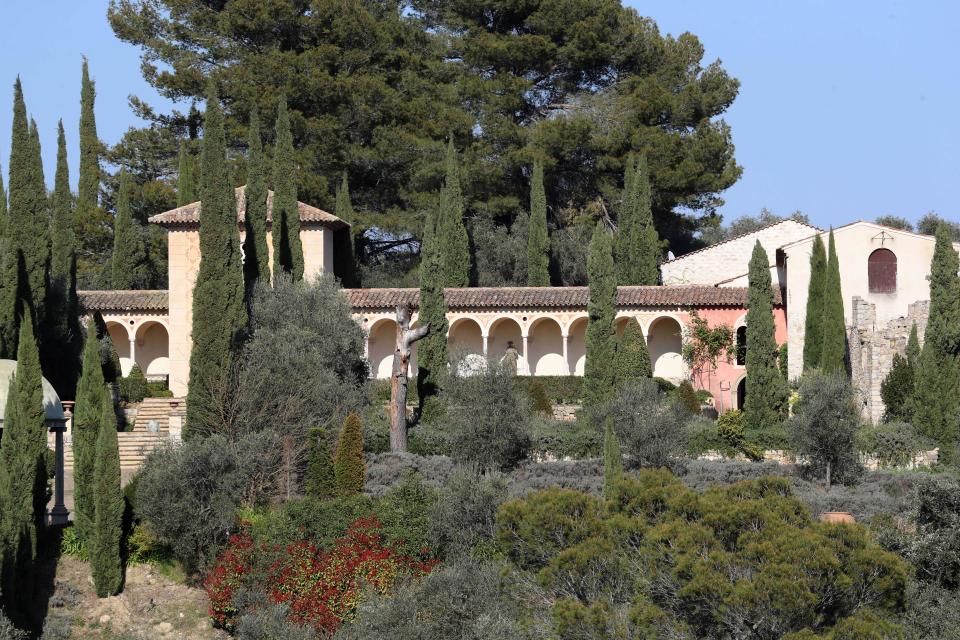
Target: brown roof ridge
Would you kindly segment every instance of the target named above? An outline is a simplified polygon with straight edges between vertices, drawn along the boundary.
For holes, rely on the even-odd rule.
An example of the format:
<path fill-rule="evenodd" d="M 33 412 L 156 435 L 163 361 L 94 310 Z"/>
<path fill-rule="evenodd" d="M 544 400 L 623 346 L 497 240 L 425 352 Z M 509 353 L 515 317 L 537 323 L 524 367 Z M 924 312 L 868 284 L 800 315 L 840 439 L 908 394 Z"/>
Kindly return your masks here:
<path fill-rule="evenodd" d="M 201 202 L 196 201 L 150 217 L 149 222 L 163 226 L 186 225 L 199 224 L 199 217 Z M 301 221 L 306 222 L 316 222 L 333 229 L 348 228 L 349 224 L 330 213 L 302 202 L 298 201 L 298 210 Z M 243 220 L 245 211 L 245 196 L 246 184 L 235 188 L 235 194 L 237 201 L 237 211 L 238 223 Z M 267 218 L 268 222 L 272 221 L 272 207 L 274 195 L 273 190 L 268 190 L 267 201 Z"/>

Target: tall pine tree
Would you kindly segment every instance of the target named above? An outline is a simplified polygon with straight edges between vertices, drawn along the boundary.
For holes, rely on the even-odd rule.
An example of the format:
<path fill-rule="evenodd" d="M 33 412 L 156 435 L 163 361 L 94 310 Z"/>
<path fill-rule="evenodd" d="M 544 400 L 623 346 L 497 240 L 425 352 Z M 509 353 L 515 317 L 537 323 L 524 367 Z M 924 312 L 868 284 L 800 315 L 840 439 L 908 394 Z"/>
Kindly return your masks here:
<path fill-rule="evenodd" d="M 95 99 L 95 86 L 89 75 L 87 62 L 84 58 L 82 71 L 81 102 L 79 137 L 80 156 L 77 201 L 75 216 L 75 228 L 78 241 L 78 269 L 89 270 L 96 268 L 101 256 L 109 254 L 111 217 L 99 206 L 99 197 L 101 173 L 100 158 L 101 144 L 98 138 L 94 109 Z"/>
<path fill-rule="evenodd" d="M 124 498 L 121 486 L 121 476 L 116 419 L 113 404 L 108 394 L 103 394 L 101 405 L 101 422 L 96 439 L 94 467 L 94 525 L 89 547 L 91 571 L 97 596 L 103 598 L 119 593 L 123 578 L 121 551 L 122 525 L 124 509 Z"/>
<path fill-rule="evenodd" d="M 652 197 L 648 166 L 645 154 L 636 159 L 628 158 L 624 179 L 625 184 L 620 214 L 616 245 L 618 283 L 622 285 L 657 285 L 659 280 L 658 261 L 660 249 L 659 238 L 654 224 L 652 212 Z"/>
<path fill-rule="evenodd" d="M 463 221 L 464 203 L 460 179 L 460 170 L 458 158 L 451 135 L 448 141 L 445 166 L 446 170 L 445 182 L 440 194 L 439 209 L 436 227 L 437 246 L 443 287 L 468 287 L 471 262 L 468 235 Z"/>
<path fill-rule="evenodd" d="M 258 112 L 255 108 L 251 114 L 248 138 L 247 179 L 244 194 L 244 226 L 245 230 L 244 247 L 244 274 L 248 299 L 258 282 L 270 284 L 270 263 L 269 250 L 266 237 L 267 217 L 267 190 L 263 151 L 260 130 Z"/>
<path fill-rule="evenodd" d="M 192 203 L 196 201 L 196 193 L 194 177 L 194 161 L 189 149 L 189 144 L 188 140 L 181 140 L 179 147 L 177 183 L 177 206 L 179 207 Z"/>
<path fill-rule="evenodd" d="M 846 330 L 844 316 L 839 263 L 832 228 L 829 235 L 827 267 L 824 280 L 823 301 L 823 318 L 821 326 L 822 338 L 822 345 L 820 355 L 820 367 L 824 372 L 846 374 Z"/>
<path fill-rule="evenodd" d="M 746 318 L 746 371 L 746 397 L 744 403 L 744 420 L 746 429 L 755 433 L 774 426 L 781 421 L 787 395 L 786 385 L 777 365 L 778 346 L 776 342 L 769 258 L 758 240 L 754 247 L 748 269 L 748 310 Z"/>
<path fill-rule="evenodd" d="M 280 99 L 276 124 L 273 172 L 272 234 L 273 256 L 273 273 L 275 278 L 284 272 L 290 274 L 295 282 L 302 280 L 304 273 L 304 260 L 300 234 L 300 224 L 297 195 L 297 168 L 286 100 L 285 97 Z"/>
<path fill-rule="evenodd" d="M 603 227 L 602 223 L 597 223 L 590 244 L 588 259 L 588 279 L 589 287 L 588 320 L 586 331 L 586 356 L 583 380 L 583 406 L 594 407 L 608 399 L 613 390 L 615 381 L 615 371 L 613 367 L 616 345 L 614 322 L 616 307 L 617 286 L 610 234 Z"/>
<path fill-rule="evenodd" d="M 528 229 L 527 268 L 527 286 L 550 286 L 549 268 L 550 248 L 550 242 L 547 224 L 547 206 L 544 185 L 544 170 L 542 162 L 535 162 L 531 182 L 530 205 L 530 217 Z"/>
<path fill-rule="evenodd" d="M 205 115 L 201 162 L 200 211 L 200 265 L 193 296 L 192 350 L 190 356 L 190 373 L 185 438 L 217 412 L 215 394 L 231 371 L 234 352 L 241 338 L 247 319 L 244 301 L 244 285 L 237 224 L 236 200 L 227 163 L 223 116 L 215 88 L 211 84 Z"/>
<path fill-rule="evenodd" d="M 447 363 L 447 336 L 448 322 L 446 317 L 447 307 L 443 291 L 440 249 L 438 245 L 436 213 L 429 213 L 426 221 L 421 249 L 420 284 L 418 322 L 421 326 L 429 322 L 429 333 L 417 343 L 417 362 L 418 370 L 417 387 L 422 417 L 428 422 L 437 415 L 439 409 L 437 397 L 440 391 L 440 380 Z"/>
<path fill-rule="evenodd" d="M 957 392 L 960 387 L 960 364 L 957 359 L 960 347 L 960 282 L 957 275 L 960 268 L 960 259 L 953 246 L 949 227 L 942 222 L 937 228 L 935 248 L 930 271 L 930 304 L 928 322 L 915 376 L 913 424 L 920 433 L 939 443 L 941 463 L 954 461 L 958 436 L 957 416 L 960 405 Z"/>
<path fill-rule="evenodd" d="M 130 196 L 131 185 L 129 176 L 125 170 L 121 170 L 119 190 L 116 208 L 114 239 L 114 246 L 111 267 L 111 277 L 112 287 L 119 290 L 148 288 L 150 281 L 150 263 L 147 253 L 143 227 L 133 217 Z"/>
<path fill-rule="evenodd" d="M 806 310 L 803 357 L 803 371 L 819 368 L 823 340 L 822 333 L 824 290 L 827 267 L 827 261 L 826 252 L 820 235 L 816 235 L 813 242 L 810 264 L 810 277 Z"/>
<path fill-rule="evenodd" d="M 94 486 L 95 448 L 101 421 L 104 396 L 108 396 L 104 378 L 96 322 L 92 317 L 88 323 L 83 355 L 82 373 L 78 384 L 73 417 L 74 491 L 74 521 L 78 538 L 84 542 L 91 540 L 95 513 L 94 500 L 95 491 Z"/>

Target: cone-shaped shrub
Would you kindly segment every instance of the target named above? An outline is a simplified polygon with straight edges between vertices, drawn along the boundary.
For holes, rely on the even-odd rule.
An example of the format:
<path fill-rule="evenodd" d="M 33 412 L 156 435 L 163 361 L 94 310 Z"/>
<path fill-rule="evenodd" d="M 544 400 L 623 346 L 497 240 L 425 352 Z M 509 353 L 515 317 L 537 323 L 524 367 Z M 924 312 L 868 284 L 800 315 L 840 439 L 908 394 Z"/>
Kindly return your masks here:
<path fill-rule="evenodd" d="M 305 491 L 308 496 L 324 500 L 336 497 L 337 493 L 337 486 L 332 458 L 325 434 L 319 428 L 310 432 L 309 457 L 305 480 Z"/>
<path fill-rule="evenodd" d="M 73 428 L 74 478 L 74 521 L 78 538 L 84 542 L 90 541 L 94 518 L 94 472 L 96 443 L 102 417 L 102 408 L 105 396 L 109 397 L 105 384 L 102 368 L 96 324 L 92 318 L 88 323 L 86 342 L 83 355 L 82 373 L 78 384 L 74 410 Z"/>
<path fill-rule="evenodd" d="M 340 433 L 336 451 L 333 462 L 335 482 L 337 494 L 343 496 L 353 495 L 362 492 L 364 483 L 365 471 L 365 463 L 363 455 L 363 440 L 361 419 L 357 414 L 351 413 L 346 418 Z"/>
<path fill-rule="evenodd" d="M 95 511 L 92 542 L 89 549 L 91 569 L 96 593 L 100 598 L 118 594 L 122 583 L 121 537 L 124 502 L 122 490 L 116 419 L 112 403 L 105 393 L 101 405 L 101 422 L 96 442 L 94 472 L 94 503 Z"/>
<path fill-rule="evenodd" d="M 806 308 L 803 360 L 803 371 L 820 367 L 822 345 L 823 301 L 827 262 L 826 252 L 821 238 L 818 234 L 814 239 L 810 261 L 810 278 Z"/>
<path fill-rule="evenodd" d="M 589 297 L 588 308 L 588 322 L 586 332 L 586 355 L 583 384 L 584 407 L 598 406 L 612 394 L 615 381 L 613 363 L 616 345 L 614 322 L 617 289 L 610 235 L 599 222 L 595 228 L 590 246 L 588 258 Z"/>
<path fill-rule="evenodd" d="M 550 242 L 547 224 L 547 206 L 544 185 L 544 170 L 542 162 L 538 162 L 534 164 L 531 182 L 530 205 L 530 217 L 528 229 L 527 275 L 527 286 L 550 286 L 549 268 Z"/>
<path fill-rule="evenodd" d="M 613 363 L 616 377 L 616 384 L 619 385 L 628 380 L 640 377 L 652 378 L 652 368 L 648 348 L 639 323 L 635 320 L 629 320 L 624 330 L 622 337 L 617 345 Z"/>
<path fill-rule="evenodd" d="M 676 391 L 676 401 L 690 413 L 696 415 L 700 415 L 700 404 L 695 391 L 691 382 L 687 380 L 681 382 Z"/>

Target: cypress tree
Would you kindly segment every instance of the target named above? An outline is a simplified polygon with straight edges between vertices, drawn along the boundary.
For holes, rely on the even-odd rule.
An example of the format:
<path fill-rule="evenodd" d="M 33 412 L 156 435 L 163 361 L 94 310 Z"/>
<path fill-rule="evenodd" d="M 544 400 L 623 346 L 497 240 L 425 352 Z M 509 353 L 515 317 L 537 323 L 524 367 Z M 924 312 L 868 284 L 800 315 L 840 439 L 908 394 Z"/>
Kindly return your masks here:
<path fill-rule="evenodd" d="M 31 570 L 30 565 L 36 557 L 38 537 L 45 523 L 46 488 L 47 478 L 45 456 L 47 442 L 40 361 L 30 311 L 26 307 L 20 329 L 16 373 L 11 377 L 4 417 L 3 445 L 0 449 L 0 461 L 6 469 L 7 486 L 3 487 L 4 501 L 10 508 L 3 516 L 4 532 L 8 545 L 15 555 L 15 573 L 22 581 Z M 3 591 L 9 593 L 7 584 Z"/>
<path fill-rule="evenodd" d="M 17 323 L 16 324 L 17 305 L 18 273 L 16 255 L 11 246 L 9 239 L 9 218 L 7 204 L 7 195 L 0 176 L 0 358 L 7 359 L 14 359 L 16 355 Z"/>
<path fill-rule="evenodd" d="M 335 483 L 338 495 L 345 496 L 353 495 L 362 492 L 364 483 L 365 465 L 363 454 L 363 440 L 361 420 L 357 414 L 351 413 L 346 418 L 340 433 L 336 451 L 333 461 Z"/>
<path fill-rule="evenodd" d="M 100 163 L 100 142 L 98 138 L 94 111 L 95 95 L 95 87 L 89 76 L 87 61 L 84 59 L 82 68 L 81 107 L 79 131 L 79 143 L 80 151 L 78 189 L 75 216 L 75 228 L 78 241 L 79 256 L 89 259 L 93 259 L 107 251 L 110 246 L 110 238 L 109 234 L 110 218 L 99 206 L 99 197 L 101 170 Z"/>
<path fill-rule="evenodd" d="M 626 381 L 640 377 L 652 378 L 652 366 L 647 345 L 640 326 L 636 320 L 631 319 L 627 323 L 622 336 L 616 347 L 616 351 L 613 362 L 617 386 L 621 385 Z"/>
<path fill-rule="evenodd" d="M 616 347 L 614 323 L 617 288 L 610 236 L 600 223 L 596 224 L 590 244 L 588 259 L 588 276 L 589 288 L 588 321 L 586 332 L 586 356 L 583 380 L 583 407 L 594 407 L 608 399 L 614 387 L 615 373 L 612 365 Z"/>
<path fill-rule="evenodd" d="M 747 339 L 746 344 L 746 396 L 744 404 L 744 416 L 745 428 L 749 431 L 758 432 L 774 426 L 780 422 L 787 395 L 787 390 L 777 365 L 778 348 L 776 343 L 773 310 L 773 297 L 768 256 L 758 240 L 754 247 L 748 270 L 748 310 L 746 318 Z"/>
<path fill-rule="evenodd" d="M 960 384 L 960 368 L 957 358 L 960 335 L 957 324 L 960 313 L 960 281 L 957 276 L 960 260 L 952 245 L 950 230 L 944 223 L 937 227 L 935 247 L 931 265 L 929 318 L 915 376 L 914 407 L 914 425 L 920 433 L 934 440 L 940 445 L 940 462 L 950 463 L 954 458 L 957 438 L 957 417 L 960 406 L 957 395 Z"/>
<path fill-rule="evenodd" d="M 306 494 L 312 497 L 324 500 L 336 497 L 337 493 L 336 479 L 330 450 L 326 437 L 320 429 L 314 429 L 310 435 L 308 468 L 306 472 L 305 485 Z"/>
<path fill-rule="evenodd" d="M 530 209 L 530 220 L 528 229 L 527 274 L 527 286 L 550 286 L 549 266 L 550 243 L 547 225 L 547 208 L 544 184 L 544 170 L 542 162 L 535 162 L 531 182 Z"/>
<path fill-rule="evenodd" d="M 463 220 L 464 204 L 460 180 L 460 171 L 458 159 L 451 135 L 448 141 L 446 156 L 446 173 L 444 185 L 440 194 L 439 212 L 436 225 L 437 243 L 443 287 L 465 287 L 469 285 L 469 276 L 471 261 L 468 236 Z"/>
<path fill-rule="evenodd" d="M 440 379 L 447 363 L 447 336 L 448 322 L 446 317 L 447 307 L 443 292 L 441 266 L 438 244 L 436 213 L 430 213 L 426 221 L 421 249 L 420 284 L 418 323 L 423 324 L 429 323 L 429 333 L 417 343 L 417 365 L 418 371 L 417 386 L 422 419 L 428 422 L 435 417 L 439 409 L 437 397 L 440 390 Z"/>
<path fill-rule="evenodd" d="M 241 338 L 246 322 L 243 276 L 237 225 L 236 200 L 226 160 L 226 148 L 222 112 L 215 89 L 211 83 L 205 116 L 201 167 L 200 248 L 201 259 L 193 297 L 193 344 L 190 356 L 190 377 L 187 401 L 187 420 L 185 437 L 208 416 L 216 411 L 215 400 L 210 394 L 232 369 L 233 354 Z"/>
<path fill-rule="evenodd" d="M 304 266 L 303 252 L 300 237 L 300 225 L 297 196 L 297 167 L 294 155 L 293 142 L 288 113 L 286 99 L 281 97 L 276 123 L 276 137 L 273 170 L 273 187 L 274 193 L 272 211 L 273 272 L 275 277 L 284 272 L 291 274 L 294 281 L 303 280 Z"/>
<path fill-rule="evenodd" d="M 683 380 L 677 387 L 675 396 L 677 403 L 692 415 L 699 415 L 701 412 L 701 406 L 695 390 L 692 384 L 689 380 Z"/>
<path fill-rule="evenodd" d="M 635 161 L 632 157 L 628 159 L 624 179 L 624 188 L 616 244 L 618 283 L 622 285 L 657 285 L 659 280 L 658 259 L 660 249 L 659 238 L 654 224 L 652 212 L 652 198 L 647 161 L 644 153 Z"/>
<path fill-rule="evenodd" d="M 915 374 L 913 366 L 908 358 L 897 353 L 893 355 L 892 367 L 882 382 L 880 395 L 885 407 L 884 420 L 889 421 L 895 420 L 910 423 L 913 418 L 913 397 L 915 390 Z"/>
<path fill-rule="evenodd" d="M 51 264 L 50 269 L 52 281 L 64 283 L 64 289 L 69 288 L 71 281 L 75 279 L 75 264 L 76 238 L 73 226 L 73 200 L 69 184 L 69 172 L 64 127 L 61 119 L 58 124 L 58 152 L 52 205 L 53 211 Z"/>
<path fill-rule="evenodd" d="M 96 438 L 94 468 L 94 522 L 92 540 L 90 547 L 90 565 L 96 593 L 100 598 L 118 594 L 122 582 L 121 536 L 124 507 L 124 498 L 121 486 L 121 477 L 116 418 L 112 402 L 107 394 L 102 394 L 100 426 Z"/>
<path fill-rule="evenodd" d="M 49 213 L 40 152 L 39 137 L 35 123 L 27 124 L 26 110 L 19 78 L 15 85 L 15 99 L 9 182 L 9 234 L 11 250 L 15 253 L 18 271 L 19 297 L 29 304 L 34 317 L 42 318 L 46 294 L 47 270 L 49 257 Z"/>
<path fill-rule="evenodd" d="M 918 334 L 916 322 L 913 321 L 906 347 L 905 354 L 908 361 L 912 367 L 916 368 L 917 364 L 918 364 L 921 351 L 918 338 Z"/>
<path fill-rule="evenodd" d="M 113 289 L 144 289 L 149 285 L 150 265 L 144 239 L 144 231 L 141 225 L 133 219 L 130 197 L 130 179 L 125 170 L 121 170 L 115 220 L 114 241 L 111 270 Z"/>
<path fill-rule="evenodd" d="M 345 241 L 338 246 L 339 254 L 341 279 L 344 286 L 358 286 L 357 277 L 358 272 L 355 255 L 353 233 L 352 229 L 345 232 L 347 236 Z M 335 209 L 335 215 L 345 222 L 351 225 L 355 224 L 355 213 L 353 209 L 350 194 L 347 174 L 344 170 L 340 185 L 336 192 Z"/>
<path fill-rule="evenodd" d="M 244 196 L 245 213 L 244 220 L 245 233 L 244 244 L 244 271 L 247 295 L 251 294 L 258 282 L 270 283 L 270 267 L 269 250 L 266 237 L 267 215 L 267 188 L 258 112 L 255 107 L 251 114 L 249 130 L 247 166 L 248 171 Z"/>
<path fill-rule="evenodd" d="M 622 456 L 619 441 L 614 431 L 610 420 L 605 420 L 604 447 L 603 451 L 604 467 L 604 478 L 603 493 L 605 497 L 610 497 L 613 484 L 623 475 L 623 471 Z"/>
<path fill-rule="evenodd" d="M 822 334 L 822 344 L 820 356 L 820 365 L 823 371 L 829 373 L 846 373 L 845 361 L 846 355 L 846 334 L 838 257 L 836 251 L 834 236 L 831 228 L 829 237 L 828 258 L 824 284 Z"/>
<path fill-rule="evenodd" d="M 803 371 L 820 367 L 823 338 L 822 328 L 823 320 L 824 289 L 827 269 L 827 261 L 826 252 L 820 235 L 816 235 L 813 242 L 810 264 L 810 277 L 806 309 L 803 360 Z"/>
<path fill-rule="evenodd" d="M 196 190 L 194 182 L 194 162 L 192 156 L 189 151 L 189 145 L 188 140 L 181 140 L 179 147 L 177 185 L 177 206 L 179 207 L 192 203 L 196 201 Z"/>
<path fill-rule="evenodd" d="M 83 356 L 82 374 L 78 383 L 73 420 L 74 484 L 74 520 L 78 538 L 85 542 L 91 540 L 95 512 L 93 499 L 94 493 L 94 467 L 96 443 L 102 417 L 102 408 L 105 397 L 109 398 L 102 369 L 96 322 L 91 318 L 88 323 Z"/>

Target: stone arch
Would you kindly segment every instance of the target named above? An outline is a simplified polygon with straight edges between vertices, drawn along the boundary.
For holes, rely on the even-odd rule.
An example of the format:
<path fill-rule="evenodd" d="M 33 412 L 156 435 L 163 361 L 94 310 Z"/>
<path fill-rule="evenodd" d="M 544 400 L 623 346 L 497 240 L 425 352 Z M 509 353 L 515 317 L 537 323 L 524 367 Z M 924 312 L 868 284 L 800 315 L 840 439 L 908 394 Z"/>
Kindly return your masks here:
<path fill-rule="evenodd" d="M 518 353 L 517 373 L 523 375 L 529 375 L 529 368 L 527 362 L 527 355 L 523 349 L 523 332 L 520 322 L 513 317 L 502 316 L 495 319 L 490 325 L 488 333 L 488 356 L 500 362 L 506 353 L 511 342 Z"/>
<path fill-rule="evenodd" d="M 135 360 L 145 375 L 151 379 L 163 379 L 169 375 L 169 331 L 164 323 L 154 320 L 149 320 L 140 324 L 135 330 Z"/>
<path fill-rule="evenodd" d="M 554 319 L 550 317 L 541 317 L 534 320 L 530 325 L 529 329 L 528 346 L 529 354 L 527 358 L 531 375 L 567 375 L 567 370 L 563 355 L 563 336 L 560 324 Z"/>
<path fill-rule="evenodd" d="M 368 359 L 371 377 L 378 379 L 391 378 L 393 359 L 396 343 L 396 321 L 391 318 L 380 318 L 371 326 L 368 335 Z"/>
<path fill-rule="evenodd" d="M 448 351 L 452 354 L 458 353 L 469 354 L 483 354 L 483 335 L 481 326 L 475 319 L 467 317 L 455 319 L 448 330 Z"/>
<path fill-rule="evenodd" d="M 656 318 L 650 323 L 648 331 L 648 347 L 655 377 L 661 377 L 677 383 L 685 379 L 685 366 L 682 358 L 683 328 L 680 322 L 672 316 L 661 316 Z"/>
<path fill-rule="evenodd" d="M 585 336 L 588 319 L 585 315 L 572 320 L 568 327 L 568 360 L 567 362 L 570 372 L 575 375 L 583 375 L 585 364 Z"/>
<path fill-rule="evenodd" d="M 108 333 L 119 358 L 121 367 L 121 375 L 128 376 L 133 365 L 130 350 L 130 333 L 127 325 L 118 320 L 110 320 L 105 322 Z"/>

